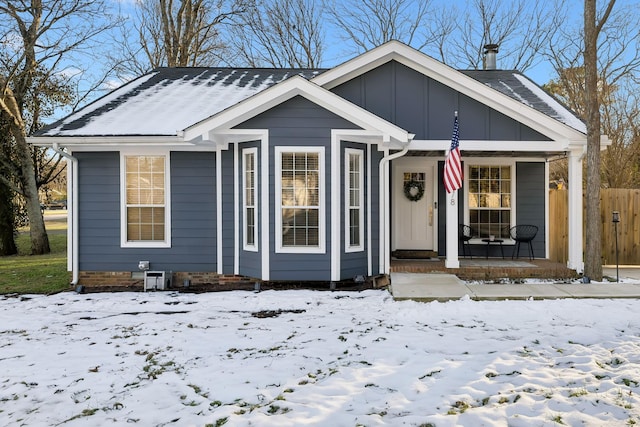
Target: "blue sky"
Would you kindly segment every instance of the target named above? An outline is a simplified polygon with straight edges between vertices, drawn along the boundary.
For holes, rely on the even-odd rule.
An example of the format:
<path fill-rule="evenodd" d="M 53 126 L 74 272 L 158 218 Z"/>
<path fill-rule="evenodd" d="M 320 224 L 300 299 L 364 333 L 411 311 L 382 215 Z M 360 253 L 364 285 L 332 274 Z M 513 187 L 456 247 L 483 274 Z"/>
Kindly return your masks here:
<path fill-rule="evenodd" d="M 326 48 L 323 66 L 328 67 L 334 66 L 350 59 L 356 55 L 352 52 L 344 52 L 345 43 L 338 38 L 334 29 L 328 27 L 327 22 L 326 35 Z M 541 86 L 556 75 L 551 64 L 546 58 L 541 57 L 535 65 L 523 72 Z M 468 6 L 473 0 L 432 0 L 434 7 L 447 7 L 451 10 L 455 10 L 461 22 L 465 19 L 466 14 L 471 13 Z M 567 7 L 576 13 L 570 13 L 570 21 L 565 23 L 565 28 L 579 28 L 582 24 L 582 16 L 583 4 L 582 0 L 566 0 Z M 113 7 L 125 13 L 131 10 L 135 0 L 110 0 Z M 638 0 L 618 0 L 616 8 L 632 6 L 638 7 Z M 553 7 L 555 1 L 541 1 L 545 7 Z M 449 64 L 455 68 L 469 68 L 468 64 Z M 498 53 L 498 68 L 506 68 L 501 62 L 501 53 Z M 98 59 L 96 63 L 96 69 L 102 65 Z M 510 4 L 508 0 L 492 0 L 496 1 L 502 1 L 506 4 Z M 518 39 L 514 38 L 512 43 L 519 43 Z M 119 82 L 112 81 L 113 85 Z M 100 74 L 96 70 L 96 75 Z M 429 54 L 428 49 L 425 53 Z"/>

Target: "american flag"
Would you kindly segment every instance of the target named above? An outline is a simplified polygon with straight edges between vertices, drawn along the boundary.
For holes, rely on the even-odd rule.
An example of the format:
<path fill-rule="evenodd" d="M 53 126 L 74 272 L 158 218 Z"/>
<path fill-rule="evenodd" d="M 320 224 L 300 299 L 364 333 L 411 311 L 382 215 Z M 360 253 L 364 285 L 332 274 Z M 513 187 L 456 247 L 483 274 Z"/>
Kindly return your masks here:
<path fill-rule="evenodd" d="M 443 181 L 446 192 L 451 193 L 462 187 L 463 174 L 461 162 L 461 158 L 459 144 L 459 126 L 457 113 L 454 120 L 453 134 L 452 137 L 450 150 L 447 155 L 445 161 Z"/>

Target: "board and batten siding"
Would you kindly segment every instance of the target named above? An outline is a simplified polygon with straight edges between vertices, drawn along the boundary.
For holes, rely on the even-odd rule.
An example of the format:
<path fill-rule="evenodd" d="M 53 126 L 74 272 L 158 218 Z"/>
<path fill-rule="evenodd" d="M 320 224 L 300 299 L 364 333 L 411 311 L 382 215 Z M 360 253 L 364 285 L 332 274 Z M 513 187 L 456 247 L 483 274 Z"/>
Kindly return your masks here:
<path fill-rule="evenodd" d="M 546 257 L 546 243 L 545 214 L 547 207 L 545 203 L 548 190 L 545 180 L 545 162 L 518 162 L 516 165 L 516 224 L 527 224 L 534 225 L 538 227 L 537 235 L 532 242 L 532 245 L 535 257 L 543 258 Z M 521 244 L 520 256 L 528 257 L 529 249 L 527 244 Z"/>
<path fill-rule="evenodd" d="M 541 162 L 516 162 L 516 199 L 513 203 L 515 207 L 515 224 L 529 224 L 538 226 L 538 232 L 533 242 L 534 256 L 542 258 L 546 256 L 545 250 L 546 246 L 545 215 L 546 208 L 545 201 L 545 194 L 547 190 L 545 179 L 545 164 Z M 450 203 L 450 197 L 440 183 L 438 202 L 440 208 L 438 214 L 438 256 L 446 256 L 446 203 Z M 463 223 L 465 202 L 463 198 L 464 190 L 464 181 L 463 186 L 458 192 L 459 200 L 458 214 L 460 223 Z M 470 248 L 473 256 L 485 256 L 487 247 L 483 244 L 471 244 Z M 490 245 L 490 256 L 501 256 L 499 245 Z M 520 256 L 528 258 L 528 246 L 521 245 Z M 442 177 L 445 162 L 440 161 L 438 165 L 438 176 Z M 505 245 L 504 250 L 505 256 L 511 256 L 513 250 L 512 246 Z M 459 255 L 462 256 L 462 248 L 459 246 Z"/>
<path fill-rule="evenodd" d="M 330 224 L 331 202 L 331 129 L 357 129 L 357 126 L 329 111 L 300 96 L 297 96 L 237 126 L 240 129 L 269 129 L 269 207 L 270 213 L 269 234 L 270 280 L 277 281 L 327 281 L 331 279 L 331 231 Z M 280 178 L 275 175 L 275 148 L 278 146 L 324 147 L 324 190 L 325 218 L 321 218 L 325 225 L 325 253 L 320 254 L 288 253 L 276 253 L 275 248 L 276 218 L 275 194 L 276 182 Z"/>
<path fill-rule="evenodd" d="M 235 230 L 238 225 L 235 223 L 234 200 L 236 199 L 234 191 L 234 151 L 232 149 L 221 151 L 222 182 L 220 183 L 220 187 L 222 194 L 222 204 L 221 208 L 222 214 L 222 274 L 234 274 L 234 258 L 235 254 L 234 250 Z"/>
<path fill-rule="evenodd" d="M 547 137 L 501 113 L 396 61 L 391 61 L 344 83 L 332 89 L 333 92 L 406 130 L 415 134 L 415 140 L 446 140 L 451 138 L 454 111 L 460 111 L 460 140 L 529 141 L 549 141 Z"/>
<path fill-rule="evenodd" d="M 138 260 L 149 260 L 152 270 L 195 272 L 216 272 L 215 187 L 215 153 L 172 152 L 170 160 L 171 192 L 172 243 L 170 248 L 120 248 L 120 154 L 116 152 L 77 152 L 73 155 L 78 159 L 79 177 L 79 219 L 80 271 L 138 271 Z"/>
<path fill-rule="evenodd" d="M 238 226 L 239 230 L 239 274 L 245 276 L 253 278 L 259 278 L 262 274 L 261 240 L 262 226 L 260 218 L 262 208 L 261 204 L 260 189 L 263 183 L 261 181 L 261 172 L 260 141 L 252 141 L 238 144 L 238 180 L 239 188 L 237 204 L 237 208 L 239 213 L 239 222 Z M 257 185 L 255 189 L 255 205 L 258 212 L 258 218 L 256 224 L 256 244 L 259 251 L 248 251 L 243 249 L 244 241 L 244 234 L 246 230 L 246 225 L 243 220 L 243 191 L 244 187 L 243 164 L 243 149 L 250 148 L 257 148 L 255 155 L 255 179 Z"/>
<path fill-rule="evenodd" d="M 369 245 L 367 238 L 367 234 L 369 231 L 367 220 L 367 209 L 370 195 L 368 190 L 372 177 L 367 175 L 368 164 L 371 160 L 367 154 L 367 145 L 351 142 L 343 142 L 340 143 L 342 154 L 346 148 L 352 148 L 362 151 L 363 159 L 363 169 L 361 172 L 364 176 L 362 191 L 364 196 L 362 208 L 364 216 L 364 220 L 361 225 L 364 231 L 363 235 L 362 250 L 355 252 L 345 252 L 347 246 L 346 235 L 344 231 L 347 227 L 347 222 L 345 201 L 347 194 L 347 184 L 344 182 L 346 166 L 344 153 L 340 156 L 340 165 L 342 184 L 340 187 L 340 201 L 343 205 L 340 211 L 340 229 L 343 231 L 340 234 L 340 246 L 341 250 L 340 261 L 340 279 L 343 280 L 353 279 L 357 275 L 367 276 L 367 272 Z M 379 190 L 378 182 L 376 178 L 370 191 L 377 194 Z M 378 169 L 377 164 L 372 166 Z"/>
<path fill-rule="evenodd" d="M 438 256 L 442 257 L 446 255 L 446 228 L 447 220 L 446 216 L 447 204 L 451 202 L 451 195 L 445 191 L 442 179 L 444 172 L 444 161 L 439 161 L 437 166 L 438 172 L 438 210 L 437 214 L 438 218 Z M 463 181 L 462 186 L 458 191 L 458 222 L 463 224 L 464 218 L 464 207 L 466 204 L 464 198 L 464 190 L 467 182 Z M 458 251 L 460 257 L 463 254 L 461 245 Z M 463 170 L 465 165 L 463 160 L 462 164 Z M 472 250 L 474 256 L 477 252 Z"/>

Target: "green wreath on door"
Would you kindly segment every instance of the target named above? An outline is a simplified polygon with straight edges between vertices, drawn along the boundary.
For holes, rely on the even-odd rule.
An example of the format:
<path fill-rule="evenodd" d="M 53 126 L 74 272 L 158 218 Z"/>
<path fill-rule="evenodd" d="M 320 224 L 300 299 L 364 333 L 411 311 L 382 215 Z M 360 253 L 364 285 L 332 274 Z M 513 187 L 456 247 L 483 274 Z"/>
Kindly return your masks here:
<path fill-rule="evenodd" d="M 416 202 L 423 198 L 424 192 L 424 183 L 420 181 L 411 180 L 404 183 L 404 193 L 407 198 L 411 201 Z"/>

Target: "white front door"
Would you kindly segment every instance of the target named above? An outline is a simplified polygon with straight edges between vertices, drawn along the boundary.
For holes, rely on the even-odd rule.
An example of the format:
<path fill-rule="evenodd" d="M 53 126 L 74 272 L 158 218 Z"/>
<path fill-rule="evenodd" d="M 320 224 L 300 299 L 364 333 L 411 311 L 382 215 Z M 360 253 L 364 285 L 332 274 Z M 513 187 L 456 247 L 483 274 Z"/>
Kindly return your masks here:
<path fill-rule="evenodd" d="M 392 161 L 392 177 L 393 209 L 392 226 L 393 240 L 392 250 L 437 250 L 434 231 L 436 226 L 437 216 L 436 207 L 434 203 L 436 163 L 424 157 L 404 157 Z"/>

